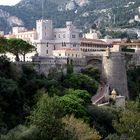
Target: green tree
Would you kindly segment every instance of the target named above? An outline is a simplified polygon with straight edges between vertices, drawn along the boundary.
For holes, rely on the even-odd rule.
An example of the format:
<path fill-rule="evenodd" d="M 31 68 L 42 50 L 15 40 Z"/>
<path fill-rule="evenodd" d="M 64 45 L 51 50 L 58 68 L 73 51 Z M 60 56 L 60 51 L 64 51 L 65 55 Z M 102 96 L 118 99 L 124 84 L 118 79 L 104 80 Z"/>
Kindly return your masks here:
<path fill-rule="evenodd" d="M 21 69 L 14 64 L 10 62 L 6 55 L 2 55 L 1 57 L 0 55 L 0 77 L 4 77 L 8 79 L 12 79 L 16 81 L 18 81 L 21 75 Z"/>
<path fill-rule="evenodd" d="M 115 109 L 116 108 L 106 107 L 102 107 L 90 106 L 89 105 L 88 110 L 92 117 L 92 121 L 91 122 L 94 127 L 95 125 L 95 127 L 100 133 L 103 137 L 109 136 L 107 135 L 111 133 L 112 133 L 116 132 L 115 131 L 112 125 L 112 121 L 117 119 L 119 114 L 119 110 Z"/>
<path fill-rule="evenodd" d="M 60 98 L 61 103 L 62 103 L 65 113 L 66 114 L 71 114 L 69 115 L 73 114 L 78 118 L 82 118 L 86 121 L 89 121 L 90 119 L 90 117 L 88 113 L 87 109 L 85 105 L 85 101 L 77 96 L 77 95 L 72 94 L 69 94 L 65 95 L 61 97 Z"/>
<path fill-rule="evenodd" d="M 69 75 L 73 73 L 73 60 L 68 58 L 67 61 L 67 74 Z"/>
<path fill-rule="evenodd" d="M 80 73 L 77 74 L 73 73 L 71 75 L 67 77 L 64 81 L 65 84 L 63 84 L 64 87 L 69 88 L 77 89 L 86 90 L 92 95 L 94 95 L 96 92 L 98 84 L 98 82 L 87 75 Z"/>
<path fill-rule="evenodd" d="M 6 132 L 7 132 L 7 126 L 5 122 L 3 121 L 4 119 L 4 113 L 1 108 L 0 106 L 0 135 Z"/>
<path fill-rule="evenodd" d="M 81 98 L 83 100 L 85 105 L 90 103 L 91 96 L 90 95 L 86 90 L 76 90 L 70 89 L 66 89 L 64 93 L 65 94 L 71 95 L 69 94 L 71 94 L 77 97 L 77 98 Z"/>
<path fill-rule="evenodd" d="M 27 42 L 23 40 L 20 40 L 20 46 L 21 46 L 20 50 L 20 54 L 23 55 L 23 61 L 25 61 L 25 56 L 26 54 L 31 52 L 34 51 L 35 51 L 35 47 Z"/>
<path fill-rule="evenodd" d="M 21 39 L 17 39 L 13 38 L 11 39 L 9 39 L 8 42 L 8 52 L 13 53 L 11 54 L 15 55 L 16 59 L 15 57 L 15 61 L 20 61 L 19 55 L 20 53 L 20 48 L 23 46 L 20 46 L 20 43 Z"/>
<path fill-rule="evenodd" d="M 116 134 L 112 134 L 111 136 L 111 134 L 105 139 L 110 140 L 115 140 L 114 136 L 117 136 L 119 140 L 123 139 L 132 140 L 139 140 L 140 138 L 139 131 L 140 133 L 140 105 L 139 101 L 134 102 L 134 101 L 132 102 L 128 102 L 126 105 L 126 109 L 122 112 L 121 112 L 118 120 L 114 120 L 113 122 L 113 126 L 116 131 Z"/>
<path fill-rule="evenodd" d="M 33 126 L 27 127 L 23 125 L 20 125 L 10 130 L 6 135 L 2 135 L 0 136 L 0 140 L 39 140 L 38 136 L 38 132 L 37 128 Z"/>
<path fill-rule="evenodd" d="M 60 103 L 57 97 L 50 97 L 46 94 L 43 94 L 42 96 L 37 103 L 37 104 L 30 117 L 29 116 L 30 123 L 31 125 L 35 125 L 38 129 L 39 130 L 40 140 L 51 140 L 55 139 L 55 140 L 59 139 L 59 140 L 63 138 L 61 134 L 62 134 L 63 128 L 61 120 L 61 118 L 63 115 L 63 108 L 62 108 Z"/>
<path fill-rule="evenodd" d="M 21 39 L 11 38 L 13 39 L 9 39 L 8 42 L 8 52 L 9 52 L 16 56 L 15 60 L 18 61 L 20 61 L 19 54 L 22 54 L 25 62 L 25 55 L 30 52 L 33 51 L 34 47 L 34 46 L 31 45 L 25 41 Z"/>
<path fill-rule="evenodd" d="M 137 100 L 135 99 L 140 97 L 140 67 L 136 67 L 138 68 L 130 69 L 127 71 L 128 84 L 128 87 L 129 91 L 130 99 L 135 100 Z"/>
<path fill-rule="evenodd" d="M 9 74 L 11 71 L 11 66 L 10 68 L 11 64 L 12 63 L 10 63 L 8 58 L 7 57 L 3 55 L 4 56 L 0 56 L 0 76 L 3 77 L 10 78 L 9 75 Z"/>
<path fill-rule="evenodd" d="M 13 80 L 9 79 L 1 78 L 0 76 L 0 106 L 3 113 L 4 111 L 3 122 L 5 122 L 7 124 L 8 128 L 12 128 L 16 126 L 20 121 L 21 123 L 22 116 L 21 112 L 22 108 L 21 101 L 21 96 L 20 96 L 17 84 Z"/>
<path fill-rule="evenodd" d="M 0 53 L 5 53 L 7 50 L 7 39 L 3 37 L 0 37 Z"/>
<path fill-rule="evenodd" d="M 100 140 L 101 138 L 101 137 L 98 132 L 94 129 L 89 127 L 88 124 L 84 123 L 84 121 L 79 119 L 74 118 L 74 117 L 72 114 L 71 116 L 67 116 L 63 118 L 63 122 L 65 127 L 64 127 L 66 132 L 69 132 L 64 134 L 66 135 L 67 139 L 70 138 L 70 140 Z"/>
<path fill-rule="evenodd" d="M 86 66 L 83 70 L 82 68 L 81 73 L 85 74 L 92 78 L 93 78 L 98 81 L 100 80 L 100 73 L 99 69 L 95 66 L 91 65 Z"/>

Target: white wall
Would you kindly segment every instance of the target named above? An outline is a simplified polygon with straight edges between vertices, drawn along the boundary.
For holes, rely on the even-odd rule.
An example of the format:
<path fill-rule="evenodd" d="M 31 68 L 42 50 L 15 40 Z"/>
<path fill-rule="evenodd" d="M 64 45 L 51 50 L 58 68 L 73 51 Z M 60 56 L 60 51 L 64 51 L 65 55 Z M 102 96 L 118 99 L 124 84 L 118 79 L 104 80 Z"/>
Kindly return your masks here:
<path fill-rule="evenodd" d="M 53 38 L 53 25 L 52 20 L 37 20 L 36 23 L 36 27 L 38 38 L 38 40 L 52 40 Z"/>
<path fill-rule="evenodd" d="M 53 55 L 54 45 L 53 43 L 48 41 L 49 42 L 36 42 L 37 46 L 37 51 L 40 57 L 41 56 L 52 56 Z"/>

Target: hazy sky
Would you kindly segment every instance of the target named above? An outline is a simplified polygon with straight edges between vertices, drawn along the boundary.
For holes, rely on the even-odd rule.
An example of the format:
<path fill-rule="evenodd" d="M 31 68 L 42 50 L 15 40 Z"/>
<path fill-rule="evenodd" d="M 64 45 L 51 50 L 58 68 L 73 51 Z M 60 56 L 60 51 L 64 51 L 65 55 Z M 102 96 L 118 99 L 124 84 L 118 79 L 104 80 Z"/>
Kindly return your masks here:
<path fill-rule="evenodd" d="M 14 5 L 18 3 L 18 2 L 22 0 L 0 0 L 0 5 Z"/>

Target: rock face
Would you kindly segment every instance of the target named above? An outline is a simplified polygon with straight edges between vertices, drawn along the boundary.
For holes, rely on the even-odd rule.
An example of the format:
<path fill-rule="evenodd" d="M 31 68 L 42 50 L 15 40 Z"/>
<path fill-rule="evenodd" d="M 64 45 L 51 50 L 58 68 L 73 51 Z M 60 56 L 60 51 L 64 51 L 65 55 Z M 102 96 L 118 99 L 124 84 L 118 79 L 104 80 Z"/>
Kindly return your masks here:
<path fill-rule="evenodd" d="M 78 6 L 82 7 L 87 5 L 88 3 L 89 5 L 89 0 L 71 0 L 69 1 L 68 1 L 65 7 L 65 10 L 73 10 L 77 8 L 77 6 Z"/>
<path fill-rule="evenodd" d="M 86 5 L 89 4 L 90 1 L 88 0 L 75 0 L 76 3 L 80 6 L 81 6 L 81 7 Z"/>
<path fill-rule="evenodd" d="M 74 0 L 72 0 L 68 2 L 65 7 L 65 10 L 72 10 L 76 9 L 76 4 Z"/>
<path fill-rule="evenodd" d="M 15 16 L 9 16 L 9 18 L 7 20 L 8 22 L 11 27 L 14 26 L 23 26 L 24 24 L 22 20 Z"/>
<path fill-rule="evenodd" d="M 8 32 L 11 27 L 14 26 L 23 26 L 24 25 L 23 21 L 19 18 L 15 16 L 12 16 L 9 12 L 3 11 L 5 10 L 0 9 L 0 29 L 2 32 L 4 27 L 6 29 L 3 31 Z"/>
<path fill-rule="evenodd" d="M 99 28 L 113 27 L 114 25 L 114 20 L 115 22 L 115 27 L 119 26 L 134 27 L 140 26 L 140 24 L 130 24 L 129 21 L 134 21 L 134 19 L 135 15 L 139 15 L 140 13 L 140 1 L 138 0 L 126 0 L 73 0 L 43 0 L 44 10 L 44 18 L 48 19 L 52 19 L 57 27 L 61 27 L 64 26 L 66 21 L 74 21 L 74 24 L 80 28 L 85 29 L 90 28 L 92 24 L 97 24 Z M 35 27 L 35 22 L 36 20 L 41 18 L 42 16 L 42 0 L 21 0 L 17 5 L 13 6 L 0 6 L 2 13 L 0 17 L 0 30 L 9 30 L 14 23 L 18 23 L 17 26 L 24 22 L 25 27 L 29 29 L 31 29 Z M 7 21 L 7 17 L 3 17 L 3 14 L 7 13 L 14 18 L 10 19 L 10 23 L 9 25 L 9 21 Z"/>
<path fill-rule="evenodd" d="M 109 85 L 111 89 L 111 91 L 114 89 L 121 95 L 126 97 L 129 98 L 127 86 L 127 80 L 126 71 L 125 67 L 124 60 L 123 56 L 119 53 L 112 53 L 111 52 L 110 57 L 103 56 L 102 69 L 102 79 L 103 77 L 104 81 L 106 81 Z"/>

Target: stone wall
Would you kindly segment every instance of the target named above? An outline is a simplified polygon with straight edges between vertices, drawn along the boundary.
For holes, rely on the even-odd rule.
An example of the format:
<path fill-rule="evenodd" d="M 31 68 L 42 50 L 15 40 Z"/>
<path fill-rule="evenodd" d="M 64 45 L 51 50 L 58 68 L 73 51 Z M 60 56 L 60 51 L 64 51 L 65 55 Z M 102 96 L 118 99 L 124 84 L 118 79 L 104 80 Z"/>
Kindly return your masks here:
<path fill-rule="evenodd" d="M 109 84 L 111 91 L 114 89 L 121 95 L 126 97 L 129 98 L 127 84 L 127 79 L 126 70 L 124 62 L 124 58 L 122 54 L 118 52 L 117 54 L 116 52 L 114 53 L 112 52 L 109 57 L 103 56 L 102 67 L 102 79 L 108 84 Z"/>
<path fill-rule="evenodd" d="M 100 63 L 102 68 L 101 70 L 102 72 L 101 77 L 104 82 L 110 86 L 111 91 L 114 89 L 122 96 L 129 98 L 127 84 L 127 78 L 125 64 L 124 58 L 124 54 L 122 54 L 118 52 L 111 52 L 109 57 L 105 55 L 102 55 L 100 61 L 103 63 Z M 65 58 L 46 57 L 35 57 L 34 61 L 26 64 L 27 65 L 33 65 L 34 69 L 39 73 L 41 74 L 42 73 L 46 75 L 46 76 L 51 72 L 60 71 L 64 71 L 62 72 L 66 73 L 67 65 L 67 59 Z M 84 62 L 87 60 L 83 59 L 74 59 L 73 62 L 74 68 L 74 72 L 78 72 L 82 70 L 81 69 L 85 67 L 86 63 Z M 136 56 L 137 60 L 139 59 Z M 136 61 L 134 58 L 133 61 Z M 95 63 L 92 65 L 96 65 Z M 90 59 L 92 59 L 95 57 L 93 56 L 94 57 Z"/>

